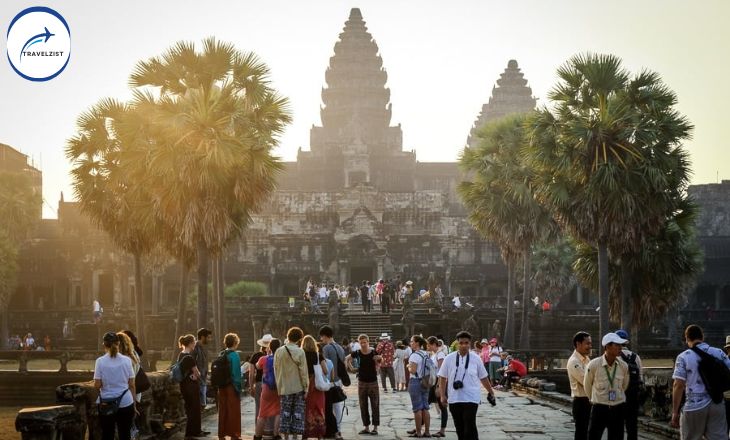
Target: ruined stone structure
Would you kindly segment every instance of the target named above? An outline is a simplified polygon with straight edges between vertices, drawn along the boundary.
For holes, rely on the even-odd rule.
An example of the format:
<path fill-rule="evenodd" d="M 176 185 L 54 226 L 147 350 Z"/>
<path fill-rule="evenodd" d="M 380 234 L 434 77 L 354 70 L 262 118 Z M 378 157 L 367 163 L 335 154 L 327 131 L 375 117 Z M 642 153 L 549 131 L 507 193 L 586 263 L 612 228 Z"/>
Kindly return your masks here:
<path fill-rule="evenodd" d="M 322 91 L 321 126 L 312 126 L 309 151 L 299 150 L 297 161 L 288 163 L 277 192 L 264 212 L 257 216 L 235 253 L 236 262 L 227 267 L 226 273 L 267 282 L 278 295 L 300 291 L 309 276 L 344 283 L 398 276 L 416 281 L 418 287 L 425 285 L 429 276 L 435 277 L 449 294 L 457 289 L 467 296 L 489 296 L 500 299 L 504 291 L 505 273 L 497 248 L 480 239 L 468 222 L 455 190 L 461 177 L 457 163 L 418 163 L 415 151 L 403 151 L 401 127 L 391 125 L 390 91 L 386 87 L 387 75 L 376 44 L 366 27 L 359 9 L 352 9 L 325 73 L 327 86 Z M 489 102 L 483 106 L 477 125 L 512 112 L 525 112 L 534 108 L 535 101 L 515 61 L 511 60 Z"/>

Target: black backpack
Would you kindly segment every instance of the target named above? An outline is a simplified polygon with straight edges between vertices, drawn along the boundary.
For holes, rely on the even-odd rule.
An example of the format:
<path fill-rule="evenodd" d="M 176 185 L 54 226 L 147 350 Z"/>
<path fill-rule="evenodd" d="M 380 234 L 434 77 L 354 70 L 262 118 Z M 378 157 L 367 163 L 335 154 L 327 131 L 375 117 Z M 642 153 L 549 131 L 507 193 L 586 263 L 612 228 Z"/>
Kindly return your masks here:
<path fill-rule="evenodd" d="M 227 355 L 231 351 L 227 350 L 223 350 L 219 355 L 211 364 L 211 385 L 218 388 L 222 388 L 232 383 L 231 370 L 230 362 Z"/>
<path fill-rule="evenodd" d="M 641 375 L 640 369 L 637 362 L 637 354 L 632 352 L 630 356 L 626 356 L 623 352 L 620 353 L 621 357 L 628 365 L 629 379 L 630 379 L 628 388 L 626 392 L 634 392 L 638 391 L 641 384 Z"/>
<path fill-rule="evenodd" d="M 723 402 L 723 392 L 730 390 L 730 370 L 722 360 L 695 346 L 690 349 L 697 354 L 700 358 L 698 366 L 698 371 L 708 393 L 715 404 Z"/>

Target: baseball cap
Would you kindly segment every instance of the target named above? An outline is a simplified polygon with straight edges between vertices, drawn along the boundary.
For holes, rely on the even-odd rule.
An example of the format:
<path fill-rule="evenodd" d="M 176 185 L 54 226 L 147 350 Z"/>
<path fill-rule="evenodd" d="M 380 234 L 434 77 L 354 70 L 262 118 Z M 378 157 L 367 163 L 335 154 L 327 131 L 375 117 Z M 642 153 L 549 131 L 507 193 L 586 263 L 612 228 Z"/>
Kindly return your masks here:
<path fill-rule="evenodd" d="M 622 329 L 620 329 L 615 332 L 616 335 L 623 339 L 630 340 L 629 334 L 626 330 Z"/>
<path fill-rule="evenodd" d="M 608 333 L 602 337 L 602 346 L 604 347 L 609 344 L 612 343 L 622 345 L 629 341 L 620 337 L 615 333 Z"/>

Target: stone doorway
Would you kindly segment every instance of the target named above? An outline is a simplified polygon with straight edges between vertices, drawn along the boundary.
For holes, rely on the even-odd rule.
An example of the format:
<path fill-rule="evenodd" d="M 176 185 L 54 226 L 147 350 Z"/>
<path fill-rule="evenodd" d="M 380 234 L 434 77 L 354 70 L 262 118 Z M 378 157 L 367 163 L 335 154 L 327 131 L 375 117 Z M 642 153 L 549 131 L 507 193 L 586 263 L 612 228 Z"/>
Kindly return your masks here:
<path fill-rule="evenodd" d="M 362 280 L 367 280 L 375 282 L 375 265 L 374 264 L 370 265 L 359 265 L 350 267 L 349 282 L 356 286 L 362 285 Z"/>

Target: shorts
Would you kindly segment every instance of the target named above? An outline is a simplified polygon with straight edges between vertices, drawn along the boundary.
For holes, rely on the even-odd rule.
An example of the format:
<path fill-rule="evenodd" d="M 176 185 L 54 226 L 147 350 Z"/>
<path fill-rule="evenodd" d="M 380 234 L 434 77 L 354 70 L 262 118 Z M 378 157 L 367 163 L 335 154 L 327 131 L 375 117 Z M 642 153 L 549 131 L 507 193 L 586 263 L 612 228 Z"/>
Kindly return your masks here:
<path fill-rule="evenodd" d="M 424 390 L 421 386 L 421 379 L 419 378 L 411 377 L 409 381 L 408 387 L 408 391 L 411 399 L 412 405 L 412 411 L 415 412 L 423 410 L 428 410 L 429 408 L 428 398 L 429 394 L 429 389 Z"/>

